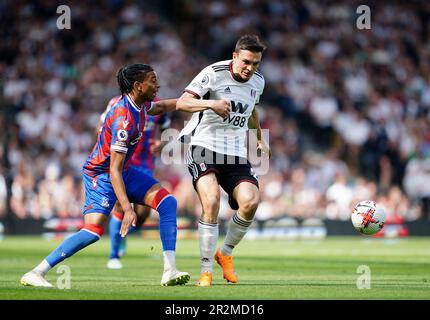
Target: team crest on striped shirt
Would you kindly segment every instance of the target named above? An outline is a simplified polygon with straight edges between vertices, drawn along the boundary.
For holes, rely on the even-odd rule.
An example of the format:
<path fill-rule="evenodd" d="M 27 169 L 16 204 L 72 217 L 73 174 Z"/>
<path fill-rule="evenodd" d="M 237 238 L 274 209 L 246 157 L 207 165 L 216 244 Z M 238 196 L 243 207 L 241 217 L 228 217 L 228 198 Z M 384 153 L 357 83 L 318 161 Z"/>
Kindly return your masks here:
<path fill-rule="evenodd" d="M 109 207 L 109 202 L 108 198 L 104 197 L 103 196 L 101 206 L 107 208 Z"/>

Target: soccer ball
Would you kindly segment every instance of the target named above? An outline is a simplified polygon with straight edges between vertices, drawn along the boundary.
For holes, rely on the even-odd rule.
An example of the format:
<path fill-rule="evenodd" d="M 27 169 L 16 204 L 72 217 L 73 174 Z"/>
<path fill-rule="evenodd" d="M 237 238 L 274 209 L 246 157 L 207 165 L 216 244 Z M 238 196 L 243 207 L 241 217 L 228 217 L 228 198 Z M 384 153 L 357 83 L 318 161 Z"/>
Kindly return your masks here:
<path fill-rule="evenodd" d="M 383 227 L 385 222 L 386 216 L 385 210 L 381 206 L 377 205 L 375 201 L 365 200 L 367 201 L 362 201 L 357 204 L 354 209 L 351 216 L 351 220 L 354 227 L 357 231 L 364 235 L 372 235 L 380 231 Z"/>

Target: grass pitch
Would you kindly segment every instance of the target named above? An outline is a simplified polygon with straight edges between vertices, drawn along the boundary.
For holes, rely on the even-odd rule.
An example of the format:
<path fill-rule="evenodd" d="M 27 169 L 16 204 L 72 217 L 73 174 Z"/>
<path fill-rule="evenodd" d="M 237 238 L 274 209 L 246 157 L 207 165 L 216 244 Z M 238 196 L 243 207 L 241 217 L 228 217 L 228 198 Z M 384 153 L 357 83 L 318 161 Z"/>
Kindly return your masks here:
<path fill-rule="evenodd" d="M 122 260 L 125 267 L 121 270 L 107 270 L 106 265 L 110 240 L 106 237 L 63 262 L 48 273 L 47 279 L 55 286 L 64 274 L 57 273 L 59 266 L 67 265 L 71 272 L 71 289 L 23 287 L 19 282 L 20 277 L 38 263 L 58 245 L 59 241 L 45 240 L 40 237 L 11 237 L 0 242 L 0 299 L 117 299 L 210 300 L 233 299 L 247 300 L 262 299 L 395 299 L 430 299 L 430 238 L 410 238 L 398 240 L 389 240 L 358 237 L 330 237 L 322 241 L 244 240 L 235 250 L 235 264 L 239 279 L 239 284 L 227 284 L 218 265 L 214 264 L 214 282 L 212 287 L 202 288 L 194 286 L 200 271 L 198 240 L 177 240 L 177 267 L 192 274 L 188 285 L 177 287 L 161 287 L 159 283 L 162 272 L 162 259 L 161 244 L 159 240 L 149 240 L 134 236 L 128 238 L 128 253 Z M 357 283 L 366 285 L 359 265 L 370 269 L 370 289 L 357 289 Z"/>

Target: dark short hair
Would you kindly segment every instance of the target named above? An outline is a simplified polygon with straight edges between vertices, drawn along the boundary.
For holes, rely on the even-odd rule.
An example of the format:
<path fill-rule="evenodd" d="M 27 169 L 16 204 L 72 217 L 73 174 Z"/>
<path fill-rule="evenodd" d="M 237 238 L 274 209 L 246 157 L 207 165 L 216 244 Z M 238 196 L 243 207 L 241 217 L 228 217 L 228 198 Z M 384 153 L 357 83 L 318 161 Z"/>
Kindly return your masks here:
<path fill-rule="evenodd" d="M 122 68 L 118 71 L 117 75 L 117 79 L 120 89 L 122 95 L 126 94 L 131 92 L 133 87 L 134 82 L 139 81 L 139 82 L 143 81 L 146 77 L 147 73 L 154 71 L 152 67 L 146 64 L 137 63 Z"/>
<path fill-rule="evenodd" d="M 235 48 L 235 52 L 239 52 L 239 50 L 247 50 L 253 52 L 264 52 L 266 48 L 266 46 L 262 43 L 257 35 L 243 35 L 237 42 Z"/>

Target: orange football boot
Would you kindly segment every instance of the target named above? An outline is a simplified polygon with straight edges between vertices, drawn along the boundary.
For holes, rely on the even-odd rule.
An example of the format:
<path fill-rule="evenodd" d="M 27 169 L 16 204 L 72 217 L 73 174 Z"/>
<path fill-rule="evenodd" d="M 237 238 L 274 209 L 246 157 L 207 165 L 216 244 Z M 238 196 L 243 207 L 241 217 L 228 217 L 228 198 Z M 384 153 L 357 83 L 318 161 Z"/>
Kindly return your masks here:
<path fill-rule="evenodd" d="M 231 256 L 223 256 L 218 248 L 215 255 L 215 259 L 217 262 L 221 267 L 223 271 L 223 277 L 228 281 L 226 282 L 237 283 L 238 281 L 237 276 L 234 270 L 233 261 L 233 257 Z"/>
<path fill-rule="evenodd" d="M 200 275 L 200 279 L 199 280 L 196 284 L 196 286 L 204 287 L 211 286 L 212 284 L 212 273 L 207 271 L 205 272 L 204 272 Z"/>

